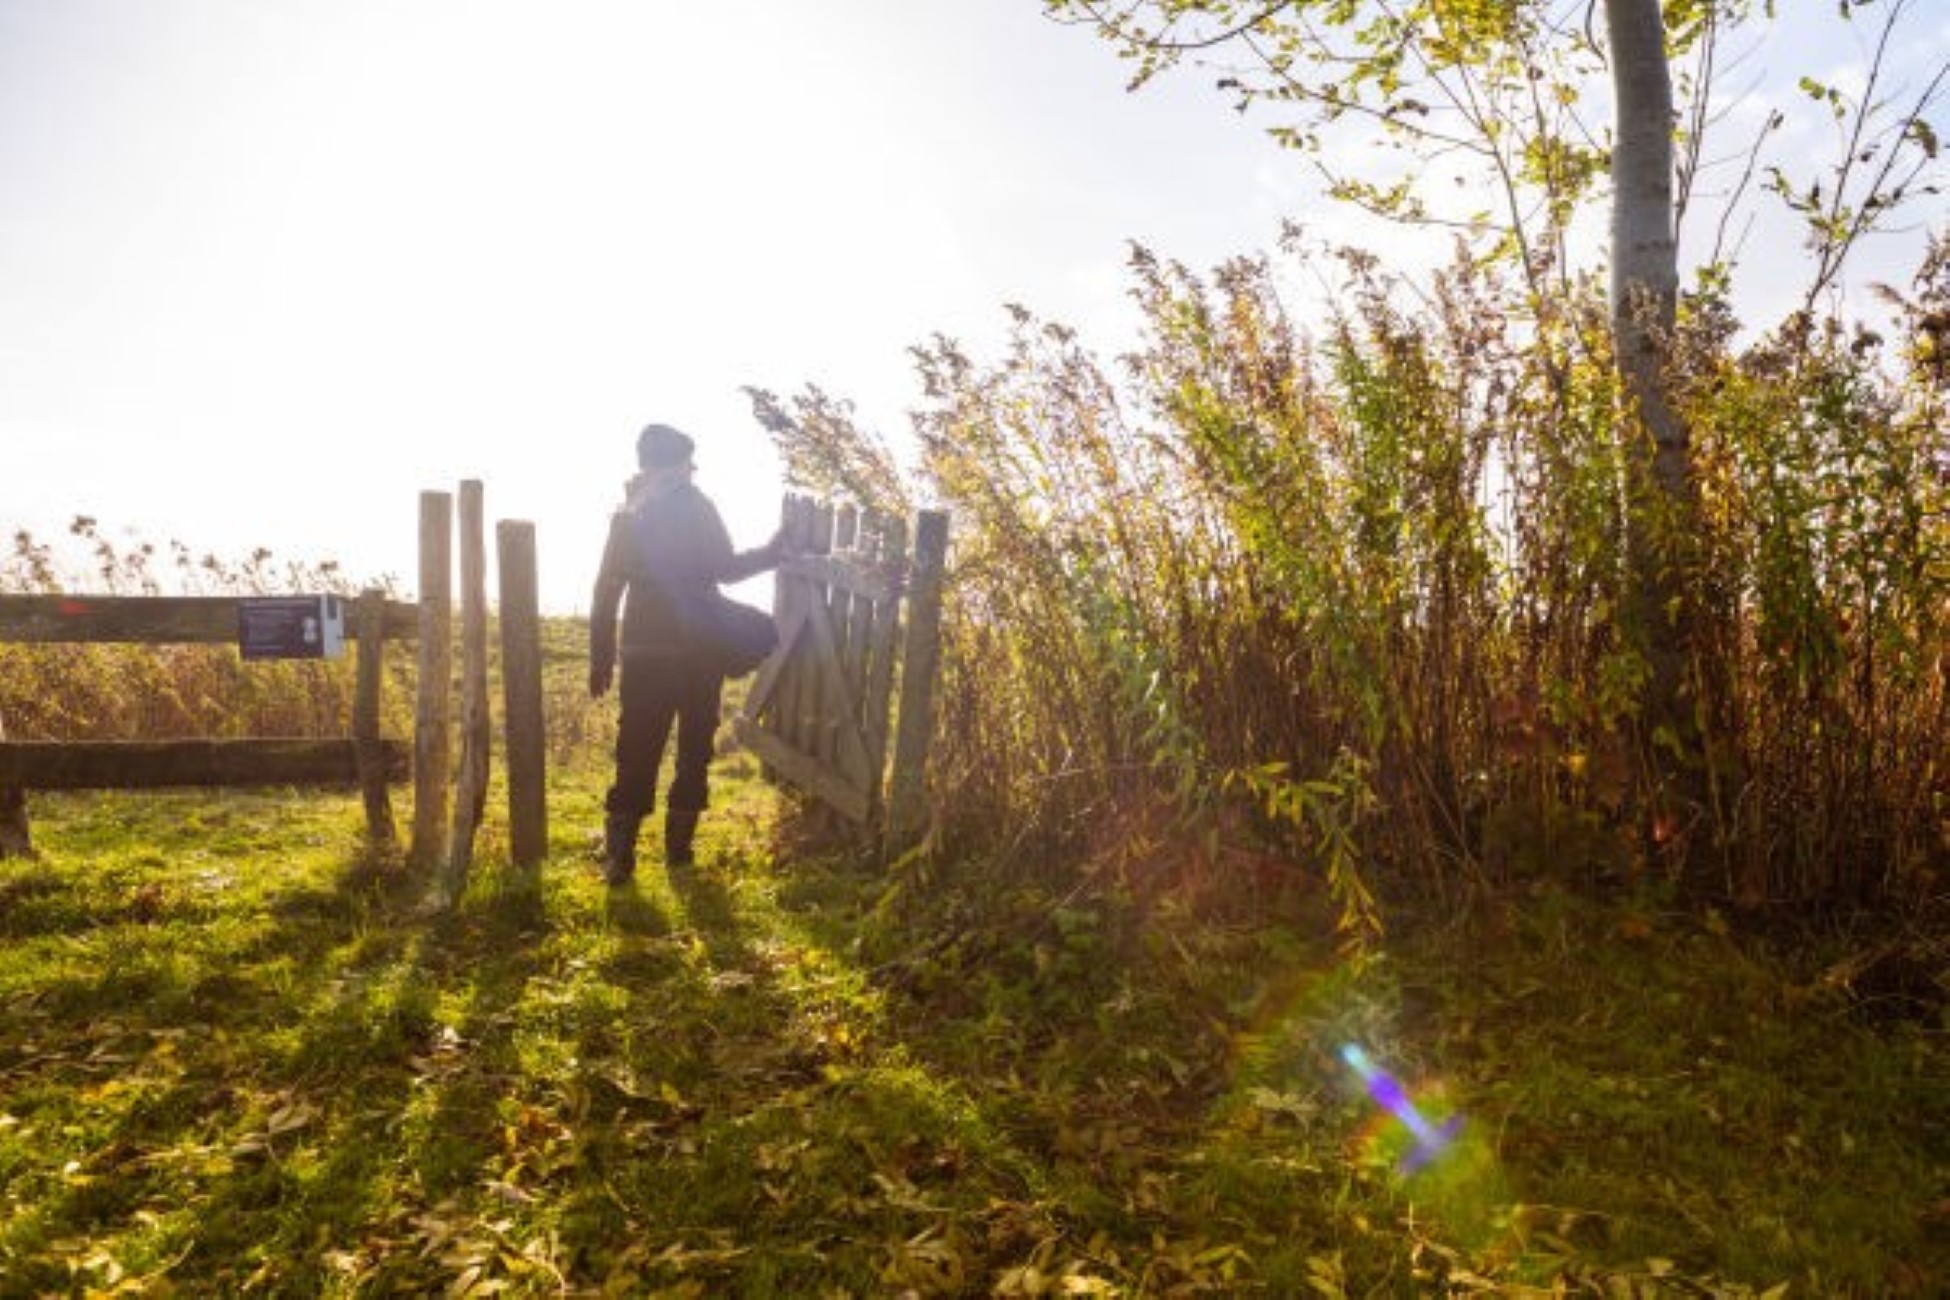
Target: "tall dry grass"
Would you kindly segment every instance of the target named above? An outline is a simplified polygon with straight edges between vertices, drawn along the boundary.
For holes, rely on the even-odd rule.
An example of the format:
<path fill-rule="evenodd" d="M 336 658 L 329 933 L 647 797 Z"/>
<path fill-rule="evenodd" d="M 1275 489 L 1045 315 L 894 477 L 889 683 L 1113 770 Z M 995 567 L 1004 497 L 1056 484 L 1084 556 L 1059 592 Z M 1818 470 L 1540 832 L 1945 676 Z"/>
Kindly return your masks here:
<path fill-rule="evenodd" d="M 15 740 L 81 740 L 344 736 L 349 731 L 356 677 L 356 659 L 243 661 L 234 645 L 23 644 L 0 641 L 0 725 Z M 178 542 L 116 541 L 96 519 L 76 517 L 65 538 L 45 539 L 17 530 L 0 562 L 0 593 L 220 596 L 333 593 L 348 598 L 373 587 L 398 600 L 392 579 L 355 581 L 335 561 L 280 561 L 266 548 L 257 548 L 239 561 L 193 551 Z M 573 767 L 606 762 L 613 741 L 614 701 L 591 701 L 586 688 L 588 629 L 584 618 L 543 618 L 542 645 L 545 736 L 551 765 Z M 405 737 L 413 734 L 418 685 L 416 644 L 391 641 L 385 654 L 381 726 L 386 735 Z M 501 700 L 498 625 L 490 610 L 488 634 L 490 699 Z M 459 651 L 453 657 L 458 692 Z"/>
<path fill-rule="evenodd" d="M 1393 278 L 1371 256 L 1306 249 L 1294 240 L 1275 258 L 1238 259 L 1205 276 L 1137 250 L 1131 274 L 1145 329 L 1138 349 L 1107 364 L 1071 331 L 1018 310 L 1004 354 L 981 362 L 941 338 L 915 351 L 928 400 L 915 417 L 921 464 L 898 488 L 884 488 L 885 451 L 823 393 L 765 410 L 790 470 L 811 486 L 935 500 L 955 513 L 947 649 L 934 777 L 945 835 L 991 844 L 1036 841 L 1128 867 L 1164 838 L 1197 845 L 1205 868 L 1288 859 L 1323 862 L 1357 925 L 1376 885 L 1444 896 L 1532 879 L 1661 881 L 1745 903 L 1883 902 L 1941 893 L 1950 849 L 1946 634 L 1950 625 L 1950 436 L 1944 368 L 1926 328 L 1950 303 L 1945 246 L 1935 246 L 1888 337 L 1800 317 L 1745 343 L 1723 299 L 1697 294 L 1671 350 L 1698 453 L 1704 525 L 1686 550 L 1712 618 L 1693 645 L 1689 682 L 1702 740 L 1685 753 L 1639 724 L 1649 656 L 1630 596 L 1632 448 L 1622 443 L 1600 291 L 1587 284 L 1546 305 L 1493 269 L 1461 263 L 1419 289 Z M 1334 311 L 1323 326 L 1303 330 L 1278 287 L 1287 274 L 1330 287 Z M 1701 773 L 1699 803 L 1675 809 L 1646 797 L 1653 769 L 1678 763 Z"/>
<path fill-rule="evenodd" d="M 243 661 L 234 645 L 26 644 L 0 642 L 0 715 L 9 738 L 22 740 L 147 739 L 260 736 L 312 737 L 348 734 L 354 687 L 352 657 L 337 660 Z M 356 594 L 356 586 L 333 561 L 280 561 L 261 547 L 239 561 L 194 552 L 178 542 L 116 541 L 97 520 L 82 515 L 74 520 L 65 539 L 44 539 L 16 530 L 10 550 L 0 559 L 0 592 L 23 594 L 81 593 L 141 596 L 237 596 L 298 593 Z M 389 651 L 384 724 L 389 734 L 409 734 L 412 726 L 412 656 L 410 646 Z"/>

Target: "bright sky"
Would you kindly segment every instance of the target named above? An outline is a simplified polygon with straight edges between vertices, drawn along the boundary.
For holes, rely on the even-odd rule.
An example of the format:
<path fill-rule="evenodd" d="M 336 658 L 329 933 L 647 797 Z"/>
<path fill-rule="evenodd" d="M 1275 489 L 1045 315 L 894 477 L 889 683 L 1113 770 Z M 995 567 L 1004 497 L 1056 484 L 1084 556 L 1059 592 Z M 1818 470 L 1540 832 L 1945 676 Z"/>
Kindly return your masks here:
<path fill-rule="evenodd" d="M 1091 34 L 1049 23 L 1030 0 L 0 0 L 0 524 L 54 539 L 76 513 L 97 516 L 111 535 L 239 558 L 260 544 L 286 560 L 338 559 L 353 577 L 414 579 L 418 492 L 481 478 L 489 516 L 536 522 L 545 609 L 581 610 L 641 424 L 672 421 L 700 438 L 700 478 L 743 545 L 764 540 L 777 513 L 779 472 L 739 387 L 790 393 L 810 382 L 857 402 L 865 423 L 899 439 L 918 396 L 906 349 L 940 332 L 992 356 L 1012 301 L 1077 327 L 1107 355 L 1125 342 L 1128 240 L 1198 268 L 1273 246 L 1282 217 L 1342 229 L 1308 198 L 1304 170 L 1194 74 L 1125 95 L 1126 68 Z M 1918 47 L 1924 59 L 1950 59 L 1950 18 L 1937 16 Z"/>

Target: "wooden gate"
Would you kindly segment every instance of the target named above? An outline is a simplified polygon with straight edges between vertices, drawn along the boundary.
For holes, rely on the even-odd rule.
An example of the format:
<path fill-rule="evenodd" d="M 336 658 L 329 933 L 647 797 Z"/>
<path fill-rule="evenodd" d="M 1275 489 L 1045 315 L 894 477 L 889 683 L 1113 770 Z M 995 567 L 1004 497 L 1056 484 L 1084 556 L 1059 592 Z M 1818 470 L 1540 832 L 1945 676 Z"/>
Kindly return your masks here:
<path fill-rule="evenodd" d="M 783 525 L 796 554 L 778 567 L 774 610 L 781 646 L 762 666 L 735 724 L 737 736 L 781 779 L 816 798 L 872 836 L 879 831 L 889 857 L 913 847 L 926 828 L 925 766 L 932 721 L 932 688 L 938 662 L 941 590 L 949 520 L 944 512 L 922 510 L 916 518 L 911 549 L 905 521 L 792 496 L 783 503 Z"/>

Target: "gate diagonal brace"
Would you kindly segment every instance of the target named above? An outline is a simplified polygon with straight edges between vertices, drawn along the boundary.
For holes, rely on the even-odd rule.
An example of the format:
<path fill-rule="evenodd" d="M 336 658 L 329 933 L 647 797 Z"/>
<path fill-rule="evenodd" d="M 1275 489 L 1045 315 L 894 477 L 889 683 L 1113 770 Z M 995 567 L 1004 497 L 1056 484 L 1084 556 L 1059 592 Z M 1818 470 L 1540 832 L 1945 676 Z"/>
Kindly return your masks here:
<path fill-rule="evenodd" d="M 781 636 L 780 646 L 766 664 L 748 695 L 740 720 L 742 732 L 763 732 L 774 746 L 786 746 L 785 738 L 759 720 L 795 651 L 800 650 L 810 629 L 812 652 L 821 689 L 833 703 L 841 724 L 836 730 L 838 779 L 861 799 L 849 799 L 849 803 L 874 801 L 877 782 L 861 725 L 859 695 L 839 670 L 837 645 L 828 626 L 824 606 L 814 605 L 796 610 Z"/>

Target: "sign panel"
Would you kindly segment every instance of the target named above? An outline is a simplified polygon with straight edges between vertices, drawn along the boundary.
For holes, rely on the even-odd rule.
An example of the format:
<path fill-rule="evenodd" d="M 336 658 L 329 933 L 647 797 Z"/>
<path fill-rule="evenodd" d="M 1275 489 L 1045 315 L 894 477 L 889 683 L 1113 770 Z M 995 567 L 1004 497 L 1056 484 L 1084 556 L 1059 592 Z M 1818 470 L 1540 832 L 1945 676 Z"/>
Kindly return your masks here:
<path fill-rule="evenodd" d="M 246 597 L 238 601 L 238 639 L 241 656 L 247 660 L 294 658 L 336 658 L 342 656 L 344 644 L 344 612 L 342 603 L 336 595 L 273 597 Z"/>

